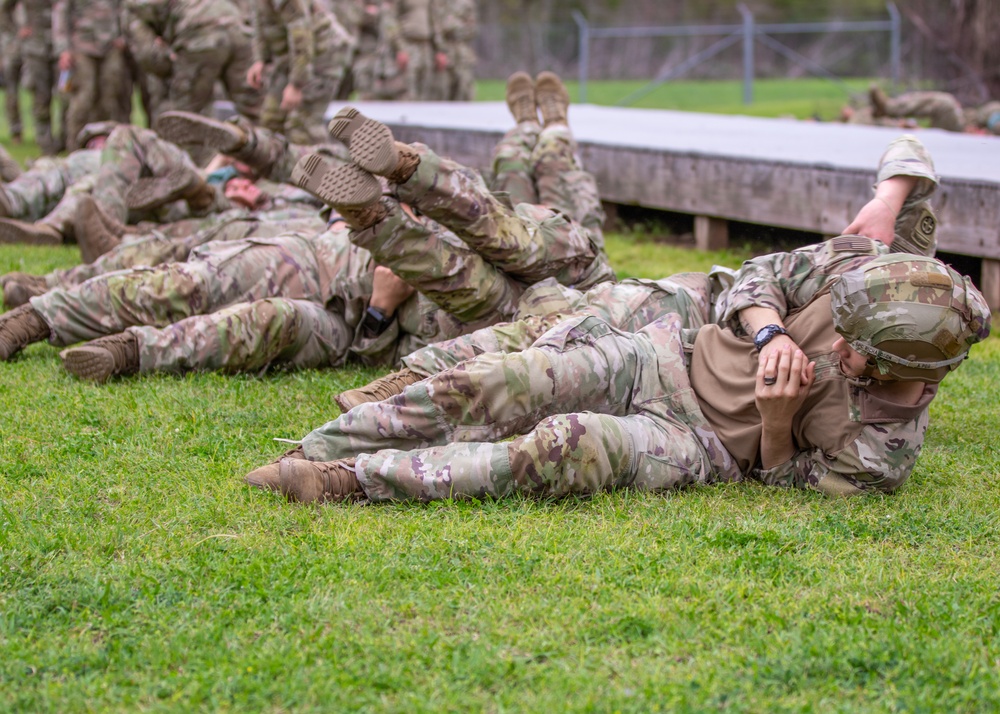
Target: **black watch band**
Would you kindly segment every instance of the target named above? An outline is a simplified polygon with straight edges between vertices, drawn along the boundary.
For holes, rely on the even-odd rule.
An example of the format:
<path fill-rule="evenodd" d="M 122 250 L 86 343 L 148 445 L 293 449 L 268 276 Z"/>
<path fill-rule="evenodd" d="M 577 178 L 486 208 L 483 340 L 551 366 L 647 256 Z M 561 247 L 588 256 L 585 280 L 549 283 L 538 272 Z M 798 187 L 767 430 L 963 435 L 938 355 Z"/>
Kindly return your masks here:
<path fill-rule="evenodd" d="M 369 306 L 361 323 L 362 328 L 367 336 L 372 337 L 376 337 L 384 333 L 392 323 L 395 315 L 387 317 L 377 308 Z"/>
<path fill-rule="evenodd" d="M 769 324 L 759 329 L 754 337 L 754 345 L 758 352 L 766 345 L 778 335 L 787 335 L 788 333 L 784 327 L 776 324 Z"/>

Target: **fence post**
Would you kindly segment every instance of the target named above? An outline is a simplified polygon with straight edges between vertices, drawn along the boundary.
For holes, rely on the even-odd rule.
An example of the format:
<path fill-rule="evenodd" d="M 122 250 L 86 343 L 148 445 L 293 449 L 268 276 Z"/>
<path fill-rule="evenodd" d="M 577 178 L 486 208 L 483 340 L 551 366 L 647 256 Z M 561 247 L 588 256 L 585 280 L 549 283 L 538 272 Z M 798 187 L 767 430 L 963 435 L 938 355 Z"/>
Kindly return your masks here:
<path fill-rule="evenodd" d="M 584 15 L 577 10 L 572 10 L 572 16 L 578 27 L 579 35 L 579 103 L 585 103 L 587 98 L 587 85 L 589 69 L 589 38 L 590 32 L 589 25 Z"/>
<path fill-rule="evenodd" d="M 898 89 L 901 78 L 901 17 L 897 7 L 892 1 L 887 3 L 887 10 L 889 14 L 891 25 L 891 73 L 892 85 L 894 89 Z"/>
<path fill-rule="evenodd" d="M 754 49 L 754 17 L 750 10 L 742 3 L 737 6 L 743 20 L 743 53 L 744 75 L 743 104 L 748 105 L 753 103 Z"/>

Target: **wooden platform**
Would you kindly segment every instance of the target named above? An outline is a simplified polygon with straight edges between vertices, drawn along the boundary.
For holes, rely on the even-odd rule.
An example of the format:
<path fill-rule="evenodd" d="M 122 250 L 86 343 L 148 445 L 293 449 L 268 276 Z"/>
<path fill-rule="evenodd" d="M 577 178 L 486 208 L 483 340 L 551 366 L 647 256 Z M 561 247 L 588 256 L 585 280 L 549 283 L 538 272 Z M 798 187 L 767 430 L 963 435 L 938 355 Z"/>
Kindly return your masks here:
<path fill-rule="evenodd" d="M 838 234 L 870 197 L 876 166 L 885 146 L 903 131 L 888 128 L 652 110 L 573 105 L 569 116 L 585 167 L 596 175 L 603 200 L 691 214 L 696 217 L 696 241 L 705 248 L 724 245 L 728 220 L 783 227 L 832 235 Z M 933 203 L 939 218 L 939 250 L 983 258 L 982 287 L 994 309 L 1000 308 L 1000 137 L 966 135 L 923 129 L 915 133 L 932 153 L 942 183 Z M 372 102 L 355 104 L 368 115 L 390 125 L 399 140 L 424 142 L 440 153 L 477 168 L 488 169 L 494 144 L 513 123 L 503 103 L 400 103 Z"/>

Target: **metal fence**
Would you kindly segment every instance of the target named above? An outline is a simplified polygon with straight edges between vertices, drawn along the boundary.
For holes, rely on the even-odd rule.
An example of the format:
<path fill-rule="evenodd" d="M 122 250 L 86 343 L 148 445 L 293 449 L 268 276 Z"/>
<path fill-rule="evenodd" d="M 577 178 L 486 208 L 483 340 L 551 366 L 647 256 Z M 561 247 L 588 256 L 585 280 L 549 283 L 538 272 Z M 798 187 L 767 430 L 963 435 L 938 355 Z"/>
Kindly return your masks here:
<path fill-rule="evenodd" d="M 600 28 L 591 27 L 584 16 L 578 11 L 572 12 L 579 34 L 579 81 L 581 102 L 587 101 L 587 84 L 590 73 L 590 54 L 592 42 L 599 39 L 629 39 L 659 37 L 721 37 L 716 41 L 672 66 L 664 67 L 650 83 L 617 103 L 621 106 L 627 106 L 642 98 L 664 83 L 683 76 L 733 46 L 740 45 L 742 50 L 743 100 L 745 104 L 752 104 L 755 72 L 755 47 L 759 43 L 813 74 L 846 87 L 838 76 L 818 62 L 778 40 L 774 35 L 828 35 L 844 33 L 888 33 L 890 40 L 890 70 L 892 82 L 898 85 L 901 74 L 901 21 L 899 12 L 893 3 L 887 3 L 888 20 L 883 21 L 846 21 L 770 24 L 757 24 L 751 11 L 744 5 L 738 6 L 743 22 L 731 25 L 697 25 L 656 27 Z"/>

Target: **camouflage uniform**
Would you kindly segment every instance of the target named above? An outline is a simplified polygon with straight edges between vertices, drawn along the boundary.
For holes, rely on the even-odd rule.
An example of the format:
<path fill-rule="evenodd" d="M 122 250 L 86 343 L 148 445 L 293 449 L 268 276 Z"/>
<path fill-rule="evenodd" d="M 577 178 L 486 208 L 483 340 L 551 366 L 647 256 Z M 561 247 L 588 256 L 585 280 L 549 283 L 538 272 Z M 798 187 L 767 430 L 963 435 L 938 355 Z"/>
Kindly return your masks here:
<path fill-rule="evenodd" d="M 396 33 L 396 20 L 391 2 L 368 2 L 359 29 L 358 40 L 359 44 L 353 69 L 354 87 L 362 100 L 393 100 L 401 98 L 406 90 L 405 78 L 399 69 L 396 59 L 396 52 L 392 44 L 392 38 Z"/>
<path fill-rule="evenodd" d="M 67 149 L 77 149 L 77 135 L 86 123 L 106 119 L 126 123 L 130 120 L 131 86 L 124 48 L 124 35 L 121 27 L 122 13 L 120 0 L 66 0 L 64 20 L 66 36 L 60 41 L 72 54 L 73 65 L 70 97 L 65 122 Z"/>
<path fill-rule="evenodd" d="M 101 150 L 84 149 L 75 151 L 66 157 L 47 157 L 36 160 L 32 168 L 4 187 L 13 210 L 10 217 L 31 222 L 36 221 L 50 222 L 45 219 L 67 195 L 88 193 L 93 186 L 93 181 L 101 162 Z M 70 224 L 75 214 L 71 210 L 67 210 Z M 57 221 L 61 226 L 63 221 Z"/>
<path fill-rule="evenodd" d="M 971 108 L 965 110 L 964 115 L 966 125 L 987 131 L 993 134 L 1000 135 L 1000 101 L 991 101 L 979 107 Z"/>
<path fill-rule="evenodd" d="M 20 50 L 33 98 L 32 114 L 34 122 L 36 140 L 45 155 L 55 154 L 60 144 L 58 136 L 54 136 L 51 118 L 51 107 L 57 71 L 53 43 L 53 18 L 52 3 L 45 0 L 5 0 L 1 8 L 6 22 L 16 5 L 24 9 L 25 25 L 31 32 L 30 36 L 20 40 Z"/>
<path fill-rule="evenodd" d="M 249 87 L 246 82 L 247 72 L 253 62 L 250 29 L 237 6 L 226 0 L 182 0 L 168 3 L 164 0 L 126 0 L 126 6 L 131 13 L 129 35 L 137 35 L 143 45 L 148 43 L 150 34 L 163 44 L 144 47 L 145 57 L 139 66 L 162 76 L 161 69 L 168 67 L 168 95 L 163 109 L 202 112 L 212 101 L 215 82 L 220 81 L 239 113 L 255 121 L 259 115 L 261 98 L 259 92 Z M 145 24 L 145 29 L 135 26 Z"/>
<path fill-rule="evenodd" d="M 404 99 L 411 100 L 427 100 L 434 97 L 434 58 L 436 43 L 436 30 L 431 10 L 431 0 L 395 0 L 392 10 L 393 16 L 386 27 L 389 33 L 389 42 L 396 52 L 404 52 L 407 57 L 407 65 L 404 71 L 406 88 Z"/>
<path fill-rule="evenodd" d="M 358 57 L 361 35 L 361 27 L 364 20 L 366 0 L 333 0 L 333 13 L 351 40 L 351 48 L 345 60 L 345 72 L 335 99 L 343 101 L 349 99 L 355 88 L 353 67 Z"/>
<path fill-rule="evenodd" d="M 926 91 L 915 91 L 906 93 L 894 98 L 890 98 L 886 101 L 885 114 L 890 117 L 901 118 L 911 117 L 919 119 L 929 119 L 931 127 L 962 133 L 965 127 L 964 118 L 961 106 L 953 95 L 944 92 Z"/>
<path fill-rule="evenodd" d="M 261 119 L 263 126 L 283 133 L 293 142 L 307 144 L 326 140 L 322 126 L 325 112 L 331 99 L 336 95 L 354 48 L 352 39 L 333 15 L 317 0 L 288 0 L 273 3 L 269 0 L 256 0 L 253 17 L 254 61 L 265 64 L 265 96 Z M 288 83 L 303 91 L 302 105 L 289 113 L 281 109 L 282 93 Z"/>
<path fill-rule="evenodd" d="M 22 40 L 18 33 L 25 22 L 23 12 L 14 13 L 14 2 L 2 4 L 0 16 L 0 59 L 2 63 L 6 117 L 11 139 L 21 140 L 23 130 L 19 97 L 23 65 Z"/>
<path fill-rule="evenodd" d="M 500 496 L 515 492 L 553 496 L 627 486 L 657 491 L 687 484 L 756 478 L 767 484 L 815 488 L 832 493 L 849 493 L 869 489 L 894 490 L 908 477 L 926 427 L 926 407 L 936 390 L 929 387 L 917 407 L 894 413 L 886 423 L 863 421 L 871 411 L 863 389 L 849 386 L 829 348 L 836 338 L 826 288 L 841 274 L 870 262 L 889 248 L 866 238 L 847 236 L 792 252 L 761 257 L 745 263 L 730 290 L 717 298 L 717 317 L 731 329 L 709 324 L 698 330 L 684 330 L 712 317 L 704 276 L 685 277 L 682 293 L 668 283 L 596 287 L 584 299 L 566 296 L 574 317 L 552 327 L 525 350 L 524 344 L 552 322 L 535 317 L 480 332 L 403 358 L 408 367 L 432 376 L 384 402 L 362 405 L 304 437 L 303 448 L 308 459 L 326 461 L 357 456 L 356 473 L 366 494 L 373 500 Z M 800 449 L 790 461 L 765 471 L 757 466 L 756 451 L 730 453 L 732 415 L 743 415 L 753 428 L 756 352 L 750 338 L 741 334 L 737 315 L 743 308 L 760 305 L 781 313 L 792 336 L 818 364 L 819 384 L 806 403 L 796 436 Z M 936 185 L 933 172 L 908 137 L 891 144 L 879 169 L 879 182 L 893 175 L 916 175 L 920 180 L 902 213 L 912 212 Z M 815 406 L 831 400 L 836 393 L 851 416 L 848 439 L 834 447 L 824 442 L 827 425 L 807 417 Z M 720 341 L 736 354 L 735 363 L 714 364 Z M 506 444 L 488 443 L 521 434 Z M 679 307 L 685 312 L 656 313 Z M 617 305 L 619 295 L 631 301 Z"/>
<path fill-rule="evenodd" d="M 470 101 L 474 98 L 475 84 L 474 69 L 476 62 L 475 50 L 472 45 L 478 33 L 478 20 L 475 0 L 434 0 L 434 24 L 438 28 L 439 44 L 437 51 L 445 55 L 448 62 L 446 69 L 435 71 L 435 85 L 434 98 L 439 100 Z"/>

